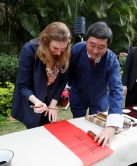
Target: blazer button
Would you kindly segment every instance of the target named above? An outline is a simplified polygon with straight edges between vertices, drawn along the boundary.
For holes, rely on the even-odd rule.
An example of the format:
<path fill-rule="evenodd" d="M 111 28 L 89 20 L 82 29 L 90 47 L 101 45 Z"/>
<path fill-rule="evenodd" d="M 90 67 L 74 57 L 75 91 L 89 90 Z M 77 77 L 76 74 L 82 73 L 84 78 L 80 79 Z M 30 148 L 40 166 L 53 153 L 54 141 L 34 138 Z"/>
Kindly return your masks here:
<path fill-rule="evenodd" d="M 52 90 L 49 92 L 52 93 Z"/>

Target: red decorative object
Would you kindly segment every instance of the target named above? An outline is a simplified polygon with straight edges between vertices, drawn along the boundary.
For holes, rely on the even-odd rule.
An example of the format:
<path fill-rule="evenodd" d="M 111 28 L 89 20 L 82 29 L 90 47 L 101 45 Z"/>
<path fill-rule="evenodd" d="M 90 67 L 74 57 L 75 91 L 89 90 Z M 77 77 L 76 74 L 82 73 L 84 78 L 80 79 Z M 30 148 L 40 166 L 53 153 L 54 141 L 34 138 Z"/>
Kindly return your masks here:
<path fill-rule="evenodd" d="M 61 96 L 61 98 L 67 99 L 66 98 L 68 99 L 69 97 L 69 93 L 67 88 L 65 88 L 62 93 Z"/>
<path fill-rule="evenodd" d="M 68 98 L 63 99 L 65 98 L 61 98 L 60 100 L 60 104 L 59 102 L 60 106 L 67 106 L 68 102 L 69 102 Z"/>
<path fill-rule="evenodd" d="M 61 95 L 60 102 L 59 101 L 60 106 L 67 106 L 67 105 L 69 101 L 69 93 L 67 88 L 65 88 L 62 93 Z"/>
<path fill-rule="evenodd" d="M 100 145 L 99 147 L 96 142 L 95 143 L 93 138 L 92 138 L 86 133 L 81 129 L 77 127 L 69 122 L 65 120 L 63 120 L 56 123 L 48 124 L 44 125 L 44 129 L 45 128 L 51 133 L 63 144 L 69 149 L 78 157 L 82 160 L 84 166 L 88 166 L 106 157 L 112 153 L 114 151 L 107 146 L 106 145 L 103 149 Z"/>

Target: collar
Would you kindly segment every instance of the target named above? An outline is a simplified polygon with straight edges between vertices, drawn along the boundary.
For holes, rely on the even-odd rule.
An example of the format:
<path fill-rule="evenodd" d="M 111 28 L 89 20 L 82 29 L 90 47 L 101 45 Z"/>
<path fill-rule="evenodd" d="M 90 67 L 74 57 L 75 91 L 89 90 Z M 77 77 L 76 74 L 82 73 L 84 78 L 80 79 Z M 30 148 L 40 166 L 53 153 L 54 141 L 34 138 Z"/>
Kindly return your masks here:
<path fill-rule="evenodd" d="M 101 59 L 101 57 L 98 58 L 94 60 L 96 61 L 93 62 L 98 63 L 99 63 Z M 91 57 L 89 53 L 87 51 L 88 58 L 91 59 Z"/>

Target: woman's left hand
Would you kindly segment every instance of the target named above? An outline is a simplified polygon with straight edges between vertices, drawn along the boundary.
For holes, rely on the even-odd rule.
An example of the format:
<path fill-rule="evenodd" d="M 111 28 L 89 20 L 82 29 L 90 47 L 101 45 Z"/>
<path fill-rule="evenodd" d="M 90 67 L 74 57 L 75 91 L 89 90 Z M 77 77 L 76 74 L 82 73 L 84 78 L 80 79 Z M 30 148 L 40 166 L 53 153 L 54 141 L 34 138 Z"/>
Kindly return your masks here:
<path fill-rule="evenodd" d="M 54 107 L 56 108 L 54 109 L 53 105 L 51 108 L 53 109 L 49 109 L 48 114 L 49 121 L 53 121 L 53 122 L 57 121 L 57 114 L 58 110 L 55 109 L 58 107 Z M 46 117 L 47 113 L 46 111 L 45 115 Z M 51 106 L 47 107 L 50 108 L 50 107 Z"/>
<path fill-rule="evenodd" d="M 48 112 L 48 115 L 49 121 L 53 121 L 53 122 L 57 121 L 57 112 L 59 111 L 53 108 L 57 108 L 56 104 L 57 106 L 57 100 L 53 99 L 52 99 L 49 106 L 48 107 L 48 108 L 52 108 L 54 109 L 49 109 L 49 111 L 45 113 L 45 117 L 46 116 Z"/>

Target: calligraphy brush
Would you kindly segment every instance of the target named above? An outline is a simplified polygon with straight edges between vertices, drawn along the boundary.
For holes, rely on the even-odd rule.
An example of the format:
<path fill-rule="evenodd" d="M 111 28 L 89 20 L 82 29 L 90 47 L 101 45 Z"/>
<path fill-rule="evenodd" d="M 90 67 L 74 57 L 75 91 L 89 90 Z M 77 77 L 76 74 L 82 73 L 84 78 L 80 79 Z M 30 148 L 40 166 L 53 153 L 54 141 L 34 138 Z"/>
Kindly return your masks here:
<path fill-rule="evenodd" d="M 49 109 L 59 110 L 63 110 L 63 108 L 52 108 L 46 107 Z M 41 108 L 41 106 L 32 106 L 32 105 L 29 107 L 34 108 Z"/>

